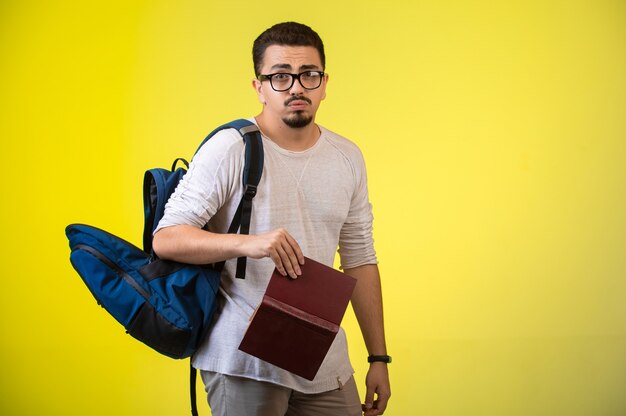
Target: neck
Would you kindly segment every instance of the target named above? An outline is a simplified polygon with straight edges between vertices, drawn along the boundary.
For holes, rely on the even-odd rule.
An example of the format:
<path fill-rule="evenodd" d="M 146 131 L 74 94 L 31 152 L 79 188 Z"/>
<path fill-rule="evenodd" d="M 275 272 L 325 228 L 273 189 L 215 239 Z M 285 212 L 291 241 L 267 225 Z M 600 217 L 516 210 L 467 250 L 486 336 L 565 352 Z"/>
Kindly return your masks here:
<path fill-rule="evenodd" d="M 317 141 L 321 133 L 319 128 L 313 121 L 307 126 L 300 128 L 293 128 L 288 126 L 281 120 L 271 119 L 262 112 L 255 119 L 262 133 L 268 138 L 285 150 L 294 151 L 305 151 L 314 145 Z"/>

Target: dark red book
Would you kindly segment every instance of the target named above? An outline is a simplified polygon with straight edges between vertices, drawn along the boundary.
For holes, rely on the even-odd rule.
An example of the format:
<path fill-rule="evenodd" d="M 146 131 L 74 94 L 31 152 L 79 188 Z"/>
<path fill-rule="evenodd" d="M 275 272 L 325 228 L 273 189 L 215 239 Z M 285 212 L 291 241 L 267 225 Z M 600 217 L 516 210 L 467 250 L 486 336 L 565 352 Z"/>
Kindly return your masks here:
<path fill-rule="evenodd" d="M 323 361 L 338 331 L 356 282 L 354 278 L 308 258 L 305 258 L 305 265 L 301 266 L 302 275 L 295 279 L 283 276 L 275 269 L 262 301 L 253 316 L 239 348 L 243 351 L 309 380 L 313 380 Z"/>

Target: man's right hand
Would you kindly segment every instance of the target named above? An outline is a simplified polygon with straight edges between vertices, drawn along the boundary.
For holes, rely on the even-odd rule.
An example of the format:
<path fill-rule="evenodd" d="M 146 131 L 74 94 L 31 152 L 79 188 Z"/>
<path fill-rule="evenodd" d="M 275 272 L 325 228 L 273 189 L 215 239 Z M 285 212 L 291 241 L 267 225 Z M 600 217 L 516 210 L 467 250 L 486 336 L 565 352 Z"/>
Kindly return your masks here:
<path fill-rule="evenodd" d="M 283 228 L 280 228 L 264 234 L 252 235 L 245 241 L 243 249 L 247 256 L 253 258 L 258 259 L 266 257 L 270 257 L 274 263 L 278 271 L 284 276 L 289 276 L 294 279 L 302 274 L 300 266 L 304 264 L 304 256 L 296 240 Z"/>

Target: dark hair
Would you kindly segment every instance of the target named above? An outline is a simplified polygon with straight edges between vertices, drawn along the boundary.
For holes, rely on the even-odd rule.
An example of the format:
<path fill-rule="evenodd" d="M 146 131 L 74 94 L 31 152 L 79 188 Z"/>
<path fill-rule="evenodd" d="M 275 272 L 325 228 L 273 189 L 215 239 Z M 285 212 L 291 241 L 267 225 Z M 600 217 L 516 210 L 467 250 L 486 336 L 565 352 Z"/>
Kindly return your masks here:
<path fill-rule="evenodd" d="M 260 73 L 266 48 L 272 45 L 299 46 L 311 46 L 316 48 L 320 56 L 323 70 L 325 67 L 325 58 L 323 42 L 317 33 L 308 26 L 294 22 L 283 22 L 275 25 L 266 30 L 255 39 L 253 46 L 253 59 L 255 74 L 257 77 Z"/>

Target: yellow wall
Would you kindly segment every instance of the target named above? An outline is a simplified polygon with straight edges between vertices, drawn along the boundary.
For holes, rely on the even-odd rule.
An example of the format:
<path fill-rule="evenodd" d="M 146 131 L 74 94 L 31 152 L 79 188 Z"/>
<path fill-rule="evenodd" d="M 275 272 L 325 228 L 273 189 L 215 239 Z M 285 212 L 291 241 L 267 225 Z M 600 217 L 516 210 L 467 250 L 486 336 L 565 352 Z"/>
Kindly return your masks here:
<path fill-rule="evenodd" d="M 174 156 L 190 156 L 206 133 L 222 121 L 256 114 L 260 109 L 249 83 L 253 75 L 250 54 L 252 39 L 272 23 L 290 19 L 311 24 L 326 41 L 330 85 L 317 121 L 358 142 L 366 156 L 375 215 L 375 235 L 383 278 L 393 394 L 387 415 L 446 415 L 626 415 L 626 69 L 626 4 L 620 0 L 572 1 L 319 1 L 315 2 L 25 1 L 0 2 L 0 107 L 1 167 L 0 413 L 4 415 L 178 415 L 187 413 L 187 363 L 166 359 L 130 338 L 95 302 L 70 265 L 64 227 L 73 221 L 95 224 L 139 244 L 142 224 L 141 180 L 144 169 L 169 165 Z M 362 388 L 366 353 L 352 315 L 345 319 L 358 383 Z"/>

